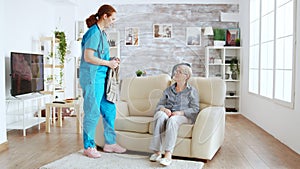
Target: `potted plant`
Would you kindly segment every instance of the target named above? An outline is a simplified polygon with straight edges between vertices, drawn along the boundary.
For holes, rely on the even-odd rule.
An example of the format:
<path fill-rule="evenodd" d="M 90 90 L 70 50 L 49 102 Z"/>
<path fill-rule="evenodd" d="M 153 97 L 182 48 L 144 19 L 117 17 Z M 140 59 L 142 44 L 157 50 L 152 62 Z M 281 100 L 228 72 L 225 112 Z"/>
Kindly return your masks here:
<path fill-rule="evenodd" d="M 55 36 L 56 40 L 57 38 L 58 44 L 58 53 L 60 65 L 62 65 L 61 69 L 60 70 L 60 80 L 59 84 L 61 85 L 62 84 L 63 74 L 64 76 L 63 70 L 63 66 L 65 61 L 65 57 L 67 52 L 67 45 L 65 33 L 62 31 L 56 31 L 54 32 Z"/>
<path fill-rule="evenodd" d="M 238 38 L 236 39 L 235 40 L 235 44 L 236 46 L 240 46 L 240 39 Z"/>
<path fill-rule="evenodd" d="M 46 64 L 52 64 L 53 62 L 53 52 L 50 52 L 48 56 L 46 56 Z"/>
<path fill-rule="evenodd" d="M 215 28 L 214 30 L 213 28 L 214 34 L 214 46 L 224 46 L 225 44 L 225 29 Z"/>
<path fill-rule="evenodd" d="M 142 76 L 144 72 L 142 70 L 138 70 L 135 72 L 137 76 L 138 77 Z"/>
<path fill-rule="evenodd" d="M 53 82 L 54 78 L 53 80 L 53 75 L 49 75 L 46 79 L 47 89 L 45 90 L 50 91 L 51 91 L 53 87 Z"/>

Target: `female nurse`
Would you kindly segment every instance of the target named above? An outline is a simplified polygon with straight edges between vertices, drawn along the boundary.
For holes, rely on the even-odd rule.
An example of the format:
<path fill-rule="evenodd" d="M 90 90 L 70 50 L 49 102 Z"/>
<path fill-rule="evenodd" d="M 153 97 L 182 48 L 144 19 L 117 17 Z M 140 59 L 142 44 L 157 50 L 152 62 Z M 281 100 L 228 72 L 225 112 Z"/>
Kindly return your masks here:
<path fill-rule="evenodd" d="M 106 34 L 104 30 L 110 27 L 116 19 L 116 11 L 111 5 L 103 5 L 98 9 L 97 13 L 92 15 L 86 19 L 88 30 L 83 36 L 81 45 L 82 49 L 82 53 L 80 67 L 80 84 L 82 88 L 84 101 L 83 102 L 84 115 L 83 122 L 83 133 L 84 155 L 93 158 L 97 158 L 101 157 L 100 152 L 96 150 L 96 145 L 94 140 L 96 127 L 101 114 L 103 118 L 104 130 L 104 136 L 105 144 L 103 150 L 106 152 L 111 152 L 122 153 L 126 151 L 126 149 L 116 144 L 116 135 L 114 129 L 114 123 L 116 115 L 116 108 L 115 104 L 106 100 L 105 91 L 105 81 L 108 68 L 115 68 L 119 66 L 120 60 L 118 59 L 110 59 L 109 45 Z"/>

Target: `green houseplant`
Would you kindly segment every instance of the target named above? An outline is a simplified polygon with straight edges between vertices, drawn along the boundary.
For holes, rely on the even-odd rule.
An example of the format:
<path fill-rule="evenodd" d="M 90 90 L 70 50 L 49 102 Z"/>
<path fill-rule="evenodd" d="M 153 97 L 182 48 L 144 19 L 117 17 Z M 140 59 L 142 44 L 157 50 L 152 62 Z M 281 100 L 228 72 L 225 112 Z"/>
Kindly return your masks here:
<path fill-rule="evenodd" d="M 138 70 L 135 72 L 138 77 L 142 76 L 144 72 L 142 70 Z"/>
<path fill-rule="evenodd" d="M 66 36 L 64 32 L 62 31 L 55 31 L 54 33 L 55 35 L 56 40 L 57 38 L 58 44 L 58 53 L 60 64 L 61 65 L 64 65 L 66 53 L 67 53 L 67 47 Z M 62 80 L 64 75 L 63 70 L 63 66 L 62 66 L 60 70 L 60 85 L 62 84 Z"/>
<path fill-rule="evenodd" d="M 240 46 L 240 39 L 238 38 L 236 39 L 235 40 L 235 44 L 236 46 Z"/>
<path fill-rule="evenodd" d="M 47 55 L 49 56 L 46 56 L 46 63 L 48 64 L 52 64 L 53 62 L 52 58 L 53 60 L 53 52 L 51 52 Z"/>
<path fill-rule="evenodd" d="M 67 45 L 65 33 L 62 31 L 55 31 L 54 34 L 55 32 L 55 37 L 58 41 L 58 52 L 60 63 L 63 64 L 65 59 L 65 57 L 67 50 Z"/>

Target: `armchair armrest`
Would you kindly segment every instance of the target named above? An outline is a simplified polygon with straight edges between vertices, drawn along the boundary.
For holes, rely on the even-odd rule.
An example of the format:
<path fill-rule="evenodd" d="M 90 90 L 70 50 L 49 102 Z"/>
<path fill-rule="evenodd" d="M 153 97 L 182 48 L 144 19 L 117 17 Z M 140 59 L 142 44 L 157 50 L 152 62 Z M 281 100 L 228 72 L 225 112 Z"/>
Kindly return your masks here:
<path fill-rule="evenodd" d="M 116 103 L 117 117 L 122 117 L 129 116 L 128 103 L 123 101 L 117 101 Z"/>
<path fill-rule="evenodd" d="M 197 118 L 193 128 L 192 137 L 192 156 L 205 157 L 210 157 L 204 159 L 211 159 L 222 144 L 224 140 L 225 128 L 225 108 L 223 107 L 208 107 L 200 111 Z"/>
<path fill-rule="evenodd" d="M 224 107 L 208 107 L 200 111 L 194 125 L 192 137 L 194 141 L 199 142 L 197 143 L 202 144 L 208 140 L 215 131 L 217 127 L 221 124 L 221 121 L 225 115 L 225 112 Z"/>

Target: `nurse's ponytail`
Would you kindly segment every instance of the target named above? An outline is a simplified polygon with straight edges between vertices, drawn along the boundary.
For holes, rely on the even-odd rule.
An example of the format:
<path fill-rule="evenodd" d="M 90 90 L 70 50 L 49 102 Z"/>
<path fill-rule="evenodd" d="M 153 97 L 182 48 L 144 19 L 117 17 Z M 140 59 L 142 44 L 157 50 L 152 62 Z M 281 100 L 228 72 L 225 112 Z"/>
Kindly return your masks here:
<path fill-rule="evenodd" d="M 86 20 L 87 27 L 89 28 L 95 24 L 96 24 L 98 20 L 101 20 L 104 14 L 107 14 L 107 17 L 109 17 L 115 12 L 117 11 L 111 6 L 109 5 L 103 5 L 97 10 L 99 11 L 95 14 L 93 14 L 88 18 Z"/>

